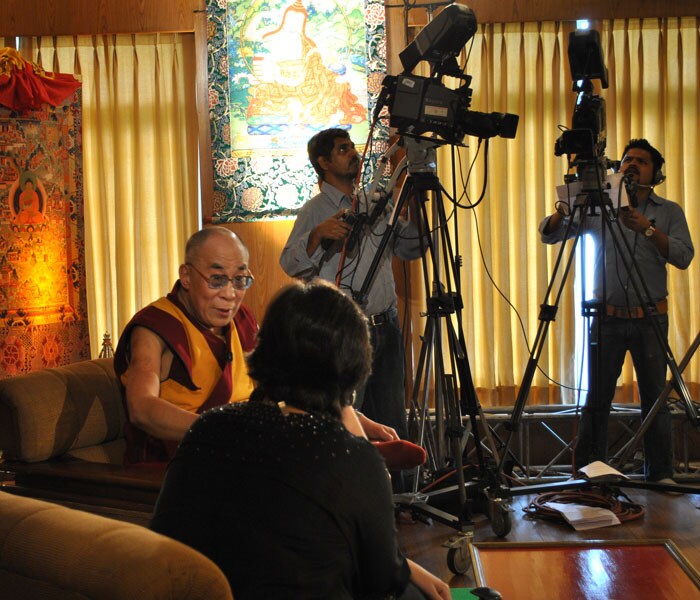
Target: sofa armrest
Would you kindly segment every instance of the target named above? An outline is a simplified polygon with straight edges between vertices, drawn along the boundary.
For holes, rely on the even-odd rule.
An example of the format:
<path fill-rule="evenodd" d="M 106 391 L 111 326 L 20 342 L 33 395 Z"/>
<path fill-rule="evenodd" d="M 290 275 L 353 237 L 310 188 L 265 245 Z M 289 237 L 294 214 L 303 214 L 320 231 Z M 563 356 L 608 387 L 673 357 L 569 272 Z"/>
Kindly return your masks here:
<path fill-rule="evenodd" d="M 62 455 L 71 450 L 97 445 L 121 438 L 126 417 L 120 385 L 113 368 L 113 358 L 84 361 L 60 367 L 0 380 L 0 448 L 5 459 L 35 462 Z"/>
<path fill-rule="evenodd" d="M 228 582 L 219 568 L 205 556 L 183 544 L 142 527 L 41 501 L 0 492 L 0 588 L 4 597 L 19 598 L 99 598 L 105 600 L 117 600 L 177 598 L 183 600 L 231 600 L 232 596 Z"/>

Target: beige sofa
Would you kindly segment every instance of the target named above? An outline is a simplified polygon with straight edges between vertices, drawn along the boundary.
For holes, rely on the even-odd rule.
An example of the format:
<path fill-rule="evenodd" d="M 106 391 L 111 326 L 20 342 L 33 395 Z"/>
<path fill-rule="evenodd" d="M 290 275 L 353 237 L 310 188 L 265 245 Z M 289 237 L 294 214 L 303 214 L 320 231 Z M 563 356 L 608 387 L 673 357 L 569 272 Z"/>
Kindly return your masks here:
<path fill-rule="evenodd" d="M 232 598 L 231 590 L 225 577 L 218 567 L 204 555 L 178 542 L 139 526 L 42 501 L 0 492 L 0 599 L 85 600 L 154 600 L 158 599 L 197 600 L 226 600 Z"/>
<path fill-rule="evenodd" d="M 165 468 L 157 465 L 132 467 L 122 466 L 125 444 L 123 429 L 126 418 L 121 389 L 113 368 L 113 360 L 109 358 L 90 360 L 0 380 L 0 450 L 2 457 L 0 480 L 4 490 L 18 494 L 57 501 L 104 514 L 118 516 L 121 509 L 128 521 L 146 522 L 157 496 Z"/>

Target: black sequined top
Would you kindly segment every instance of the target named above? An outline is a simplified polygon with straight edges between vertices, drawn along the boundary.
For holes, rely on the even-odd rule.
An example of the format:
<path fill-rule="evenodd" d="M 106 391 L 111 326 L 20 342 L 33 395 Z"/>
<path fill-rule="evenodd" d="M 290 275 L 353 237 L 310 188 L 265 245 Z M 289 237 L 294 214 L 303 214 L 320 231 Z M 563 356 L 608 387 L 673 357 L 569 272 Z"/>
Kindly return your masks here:
<path fill-rule="evenodd" d="M 369 442 L 351 435 L 335 418 L 317 414 L 282 414 L 277 406 L 253 402 L 218 407 L 205 413 L 189 430 L 169 467 L 154 513 L 152 529 L 196 548 L 217 563 L 229 579 L 235 599 L 337 599 L 375 597 L 403 591 L 411 574 L 405 559 L 398 550 L 390 485 L 383 459 Z"/>

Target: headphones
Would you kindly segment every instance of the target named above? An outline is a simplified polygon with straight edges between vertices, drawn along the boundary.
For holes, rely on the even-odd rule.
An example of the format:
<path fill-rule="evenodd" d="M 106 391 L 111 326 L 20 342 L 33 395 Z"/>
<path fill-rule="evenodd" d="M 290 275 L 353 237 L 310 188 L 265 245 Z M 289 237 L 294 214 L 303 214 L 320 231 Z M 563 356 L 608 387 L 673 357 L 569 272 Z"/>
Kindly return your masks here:
<path fill-rule="evenodd" d="M 663 173 L 661 168 L 660 168 L 655 171 L 651 184 L 653 186 L 655 186 L 661 184 L 666 178 L 665 174 Z"/>

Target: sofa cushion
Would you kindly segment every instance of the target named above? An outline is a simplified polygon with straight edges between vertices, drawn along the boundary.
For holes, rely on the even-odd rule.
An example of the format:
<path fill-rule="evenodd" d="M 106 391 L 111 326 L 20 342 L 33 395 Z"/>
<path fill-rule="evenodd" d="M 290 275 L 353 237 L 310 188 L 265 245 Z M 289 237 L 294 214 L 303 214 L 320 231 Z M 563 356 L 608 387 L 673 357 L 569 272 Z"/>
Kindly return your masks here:
<path fill-rule="evenodd" d="M 99 444 L 72 449 L 66 452 L 66 456 L 84 461 L 99 463 L 116 464 L 123 464 L 126 450 L 126 441 L 122 436 L 117 439 Z"/>
<path fill-rule="evenodd" d="M 0 448 L 5 459 L 35 462 L 66 454 L 70 451 L 118 440 L 123 436 L 123 426 L 126 418 L 119 383 L 113 368 L 113 358 L 86 361 L 0 380 Z M 102 453 L 106 462 L 109 453 Z"/>

